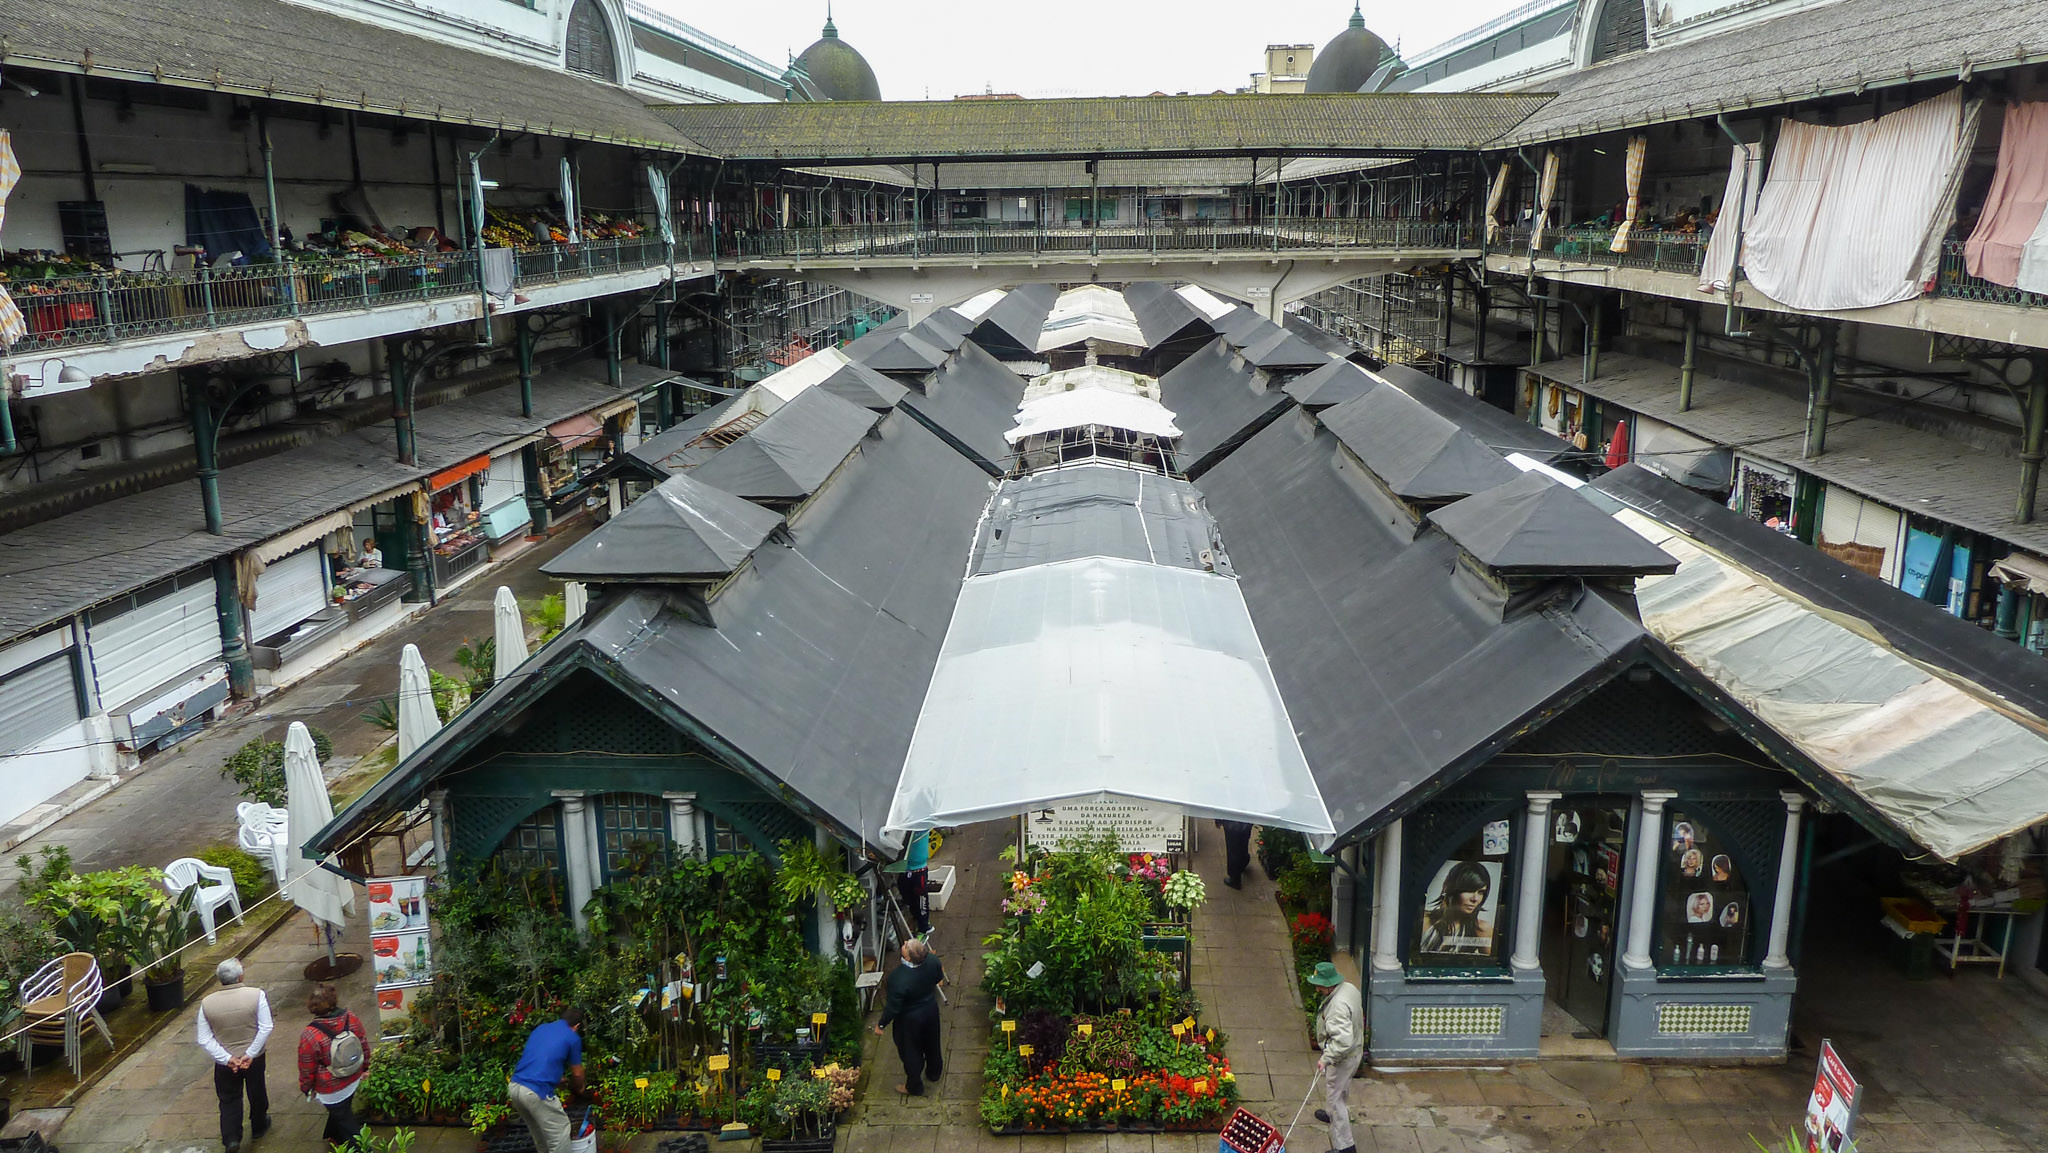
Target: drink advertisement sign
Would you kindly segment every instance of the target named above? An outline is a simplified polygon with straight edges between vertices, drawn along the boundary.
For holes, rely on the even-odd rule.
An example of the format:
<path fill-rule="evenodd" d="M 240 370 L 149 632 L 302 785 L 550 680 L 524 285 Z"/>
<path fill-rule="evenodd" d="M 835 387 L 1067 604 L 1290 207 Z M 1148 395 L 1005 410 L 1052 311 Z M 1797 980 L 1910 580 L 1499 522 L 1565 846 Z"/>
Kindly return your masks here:
<path fill-rule="evenodd" d="M 377 995 L 379 1023 L 376 1035 L 379 1041 L 400 1038 L 411 1031 L 412 1003 L 417 992 L 433 981 L 432 949 L 424 877 L 413 876 L 372 878 L 366 883 L 371 933 L 371 957 Z"/>
<path fill-rule="evenodd" d="M 1851 1139 L 1860 1101 L 1861 1086 L 1850 1074 L 1829 1041 L 1824 1040 L 1819 1058 L 1815 1082 L 1806 1110 L 1804 1149 L 1809 1153 L 1835 1153 L 1852 1148 Z"/>

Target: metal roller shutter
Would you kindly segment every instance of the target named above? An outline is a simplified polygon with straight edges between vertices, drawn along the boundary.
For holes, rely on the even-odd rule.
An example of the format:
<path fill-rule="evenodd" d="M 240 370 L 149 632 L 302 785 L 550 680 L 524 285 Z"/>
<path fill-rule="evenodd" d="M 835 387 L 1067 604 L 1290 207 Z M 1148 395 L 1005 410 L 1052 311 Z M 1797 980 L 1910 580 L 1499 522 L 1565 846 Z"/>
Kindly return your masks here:
<path fill-rule="evenodd" d="M 493 457 L 488 472 L 481 478 L 482 488 L 479 510 L 488 511 L 513 500 L 522 499 L 524 495 L 523 470 L 522 459 L 518 456 Z"/>
<path fill-rule="evenodd" d="M 0 677 L 0 755 L 18 752 L 32 747 L 82 719 L 74 651 L 68 648 Z"/>
<path fill-rule="evenodd" d="M 272 564 L 256 579 L 257 596 L 255 607 L 250 611 L 249 640 L 260 642 L 288 629 L 322 610 L 327 604 L 327 585 L 319 549 L 315 547 L 305 549 Z"/>
<path fill-rule="evenodd" d="M 119 712 L 149 691 L 220 656 L 222 649 L 212 578 L 205 570 L 199 570 L 95 610 L 90 616 L 89 637 L 92 660 L 102 702 L 110 712 Z"/>

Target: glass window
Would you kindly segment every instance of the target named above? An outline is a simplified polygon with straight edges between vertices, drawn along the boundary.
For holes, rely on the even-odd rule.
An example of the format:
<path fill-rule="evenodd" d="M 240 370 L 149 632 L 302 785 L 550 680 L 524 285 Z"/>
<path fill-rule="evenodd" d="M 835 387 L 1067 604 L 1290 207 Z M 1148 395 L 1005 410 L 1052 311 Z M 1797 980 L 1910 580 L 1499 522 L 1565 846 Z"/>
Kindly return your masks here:
<path fill-rule="evenodd" d="M 712 852 L 716 854 L 737 854 L 755 852 L 757 848 L 746 834 L 739 830 L 723 817 L 712 815 L 710 819 Z"/>
<path fill-rule="evenodd" d="M 1460 968 L 1499 966 L 1504 963 L 1509 901 L 1506 892 L 1506 864 L 1513 847 L 1513 820 L 1503 818 L 1486 823 L 1478 834 L 1451 853 L 1432 871 L 1423 893 L 1410 960 L 1416 966 Z"/>
<path fill-rule="evenodd" d="M 536 870 L 559 873 L 562 865 L 559 813 L 556 804 L 550 803 L 534 812 L 513 828 L 498 848 L 496 856 L 501 866 L 510 871 Z"/>
<path fill-rule="evenodd" d="M 1723 966 L 1748 964 L 1753 910 L 1748 886 L 1728 846 L 1698 816 L 1673 808 L 1667 810 L 1666 854 L 1662 865 L 1658 939 L 1652 956 L 1659 967 Z"/>
<path fill-rule="evenodd" d="M 607 793 L 596 798 L 604 881 L 638 872 L 650 861 L 664 860 L 671 840 L 666 802 L 661 797 L 636 793 Z"/>

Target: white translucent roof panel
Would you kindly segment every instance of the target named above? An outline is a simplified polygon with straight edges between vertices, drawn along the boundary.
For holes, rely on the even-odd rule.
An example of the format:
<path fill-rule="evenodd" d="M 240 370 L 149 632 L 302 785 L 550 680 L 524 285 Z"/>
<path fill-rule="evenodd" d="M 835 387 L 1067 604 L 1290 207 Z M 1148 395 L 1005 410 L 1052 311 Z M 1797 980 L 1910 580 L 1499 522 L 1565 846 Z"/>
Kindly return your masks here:
<path fill-rule="evenodd" d="M 761 410 L 770 413 L 809 388 L 823 381 L 851 362 L 849 357 L 835 346 L 821 349 L 764 379 L 756 386 L 776 399 L 774 407 L 762 406 Z"/>
<path fill-rule="evenodd" d="M 1008 289 L 991 289 L 955 306 L 954 310 L 967 319 L 978 322 L 985 316 L 987 312 L 1008 295 Z"/>
<path fill-rule="evenodd" d="M 1209 321 L 1214 321 L 1234 311 L 1235 305 L 1222 299 L 1202 288 L 1192 285 L 1186 285 L 1175 290 L 1187 303 L 1205 316 Z"/>
<path fill-rule="evenodd" d="M 1154 400 L 1129 393 L 1097 389 L 1085 389 L 1072 392 L 1057 393 L 1026 403 L 1018 410 L 1018 424 L 1004 435 L 1013 446 L 1029 436 L 1090 425 L 1098 425 L 1163 438 L 1179 438 L 1181 431 L 1174 422 L 1174 413 Z"/>
<path fill-rule="evenodd" d="M 1160 389 L 1156 378 L 1103 365 L 1095 364 L 1035 376 L 1027 385 L 1021 401 L 1026 404 L 1053 394 L 1093 389 L 1121 392 L 1159 399 Z"/>
<path fill-rule="evenodd" d="M 1123 345 L 1142 350 L 1146 347 L 1146 341 L 1133 313 L 1121 292 L 1098 285 L 1090 285 L 1062 292 L 1045 320 L 1034 350 L 1039 352 L 1068 347 L 1093 339 Z"/>
<path fill-rule="evenodd" d="M 1117 796 L 1174 805 L 1195 816 L 1240 819 L 1299 830 L 1326 840 L 1334 833 L 1236 581 L 1206 572 L 1090 557 L 974 578 L 963 585 L 915 730 L 885 828 L 901 832 L 1006 817 L 1067 800 Z"/>

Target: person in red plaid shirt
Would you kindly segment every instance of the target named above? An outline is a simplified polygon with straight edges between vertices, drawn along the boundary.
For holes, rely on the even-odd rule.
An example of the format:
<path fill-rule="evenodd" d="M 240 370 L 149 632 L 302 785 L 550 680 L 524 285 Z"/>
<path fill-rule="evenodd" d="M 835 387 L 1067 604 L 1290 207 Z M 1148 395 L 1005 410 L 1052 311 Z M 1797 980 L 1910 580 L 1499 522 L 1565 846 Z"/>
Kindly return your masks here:
<path fill-rule="evenodd" d="M 309 997 L 308 1008 L 314 1017 L 301 1034 L 298 1049 L 298 1081 L 300 1091 L 326 1107 L 328 1115 L 323 1135 L 330 1145 L 341 1145 L 355 1137 L 362 1127 L 353 1114 L 352 1098 L 368 1065 L 368 1039 L 364 1025 L 356 1015 L 339 1007 L 337 989 L 330 983 L 320 983 Z M 354 1034 L 356 1054 L 352 1062 L 344 1057 L 341 1071 L 336 1068 L 335 1039 L 345 1034 Z"/>

